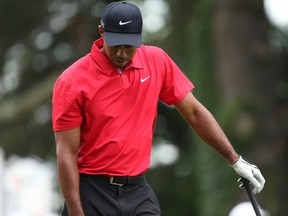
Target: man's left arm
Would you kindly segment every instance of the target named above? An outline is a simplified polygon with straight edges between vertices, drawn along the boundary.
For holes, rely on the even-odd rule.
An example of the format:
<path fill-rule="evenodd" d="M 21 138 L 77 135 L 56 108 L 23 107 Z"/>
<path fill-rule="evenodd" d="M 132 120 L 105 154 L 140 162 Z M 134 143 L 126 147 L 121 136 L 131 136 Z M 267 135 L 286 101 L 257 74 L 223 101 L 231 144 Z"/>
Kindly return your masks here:
<path fill-rule="evenodd" d="M 187 121 L 189 124 L 202 140 L 214 149 L 226 159 L 230 165 L 240 176 L 245 178 L 249 180 L 253 185 L 255 189 L 253 193 L 259 193 L 264 186 L 265 181 L 261 173 L 257 167 L 249 163 L 242 158 L 235 150 L 225 134 L 213 116 L 194 96 L 190 91 L 179 103 L 175 104 L 175 106 L 177 109 Z"/>

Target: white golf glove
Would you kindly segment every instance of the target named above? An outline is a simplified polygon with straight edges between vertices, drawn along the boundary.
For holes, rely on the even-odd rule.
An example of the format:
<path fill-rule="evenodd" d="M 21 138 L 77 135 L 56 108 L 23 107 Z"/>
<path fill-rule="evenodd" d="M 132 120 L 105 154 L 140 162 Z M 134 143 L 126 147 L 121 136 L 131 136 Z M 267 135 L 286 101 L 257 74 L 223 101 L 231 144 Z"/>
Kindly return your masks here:
<path fill-rule="evenodd" d="M 263 188 L 265 183 L 265 180 L 257 166 L 254 165 L 249 163 L 248 161 L 242 158 L 242 156 L 240 156 L 238 160 L 234 163 L 230 165 L 236 172 L 237 174 L 246 179 L 251 183 L 254 188 L 253 189 L 253 194 L 259 193 Z M 239 186 L 242 187 L 242 185 Z"/>

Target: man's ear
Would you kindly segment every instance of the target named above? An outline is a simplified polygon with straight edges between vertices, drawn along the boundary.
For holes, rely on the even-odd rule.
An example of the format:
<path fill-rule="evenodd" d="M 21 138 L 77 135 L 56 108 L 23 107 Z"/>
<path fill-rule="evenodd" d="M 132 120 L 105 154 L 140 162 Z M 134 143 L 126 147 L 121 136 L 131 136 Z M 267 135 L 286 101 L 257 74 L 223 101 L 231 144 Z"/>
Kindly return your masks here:
<path fill-rule="evenodd" d="M 103 37 L 104 31 L 103 27 L 100 25 L 98 25 L 98 30 L 101 36 L 102 37 Z"/>

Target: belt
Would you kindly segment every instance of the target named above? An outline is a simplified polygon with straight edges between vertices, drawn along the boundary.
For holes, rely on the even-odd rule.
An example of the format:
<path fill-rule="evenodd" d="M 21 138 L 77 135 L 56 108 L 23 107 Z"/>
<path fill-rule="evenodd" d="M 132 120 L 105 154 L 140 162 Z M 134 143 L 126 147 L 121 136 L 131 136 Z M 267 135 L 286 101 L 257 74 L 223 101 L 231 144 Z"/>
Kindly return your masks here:
<path fill-rule="evenodd" d="M 109 184 L 114 185 L 120 186 L 127 185 L 134 185 L 142 183 L 145 179 L 145 175 L 143 174 L 142 174 L 135 176 L 115 176 L 111 177 L 104 175 L 90 175 L 82 174 L 80 175 L 88 176 L 93 179 L 98 180 L 103 180 L 108 182 Z"/>

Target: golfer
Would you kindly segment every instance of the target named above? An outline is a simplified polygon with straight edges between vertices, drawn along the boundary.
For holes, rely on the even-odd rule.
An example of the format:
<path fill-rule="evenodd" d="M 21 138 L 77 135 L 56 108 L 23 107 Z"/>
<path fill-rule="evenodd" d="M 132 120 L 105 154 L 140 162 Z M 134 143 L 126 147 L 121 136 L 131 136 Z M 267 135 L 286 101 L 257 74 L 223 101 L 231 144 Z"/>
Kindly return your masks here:
<path fill-rule="evenodd" d="M 142 18 L 139 8 L 134 4 L 127 2 L 115 2 L 107 5 L 104 9 L 101 16 L 101 23 L 98 27 L 101 38 L 97 39 L 92 46 L 91 52 L 75 62 L 60 75 L 55 84 L 53 92 L 53 107 L 52 118 L 57 150 L 57 158 L 59 182 L 62 193 L 65 200 L 63 215 L 76 216 L 119 216 L 136 216 L 161 215 L 159 201 L 145 179 L 145 174 L 149 168 L 151 148 L 157 113 L 157 105 L 159 100 L 169 105 L 174 105 L 180 113 L 194 130 L 204 141 L 218 152 L 235 170 L 239 175 L 249 180 L 254 187 L 254 193 L 260 192 L 264 185 L 265 181 L 257 167 L 245 161 L 234 149 L 212 115 L 192 94 L 193 85 L 169 56 L 159 47 L 143 45 L 141 36 L 142 28 Z"/>

